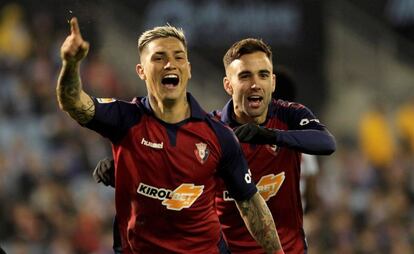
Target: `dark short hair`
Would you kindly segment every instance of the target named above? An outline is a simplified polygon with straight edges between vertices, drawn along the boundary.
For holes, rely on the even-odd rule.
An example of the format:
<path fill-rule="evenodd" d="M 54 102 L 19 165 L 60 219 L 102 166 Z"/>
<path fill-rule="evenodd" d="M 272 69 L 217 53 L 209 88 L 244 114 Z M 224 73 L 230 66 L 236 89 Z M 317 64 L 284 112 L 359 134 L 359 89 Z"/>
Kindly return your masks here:
<path fill-rule="evenodd" d="M 143 50 L 144 47 L 150 42 L 156 39 L 163 38 L 173 37 L 176 38 L 181 41 L 185 49 L 187 50 L 187 44 L 185 36 L 183 31 L 182 28 L 177 28 L 168 24 L 164 26 L 153 27 L 155 28 L 146 31 L 139 37 L 138 42 L 138 48 L 139 54 L 141 54 Z"/>
<path fill-rule="evenodd" d="M 260 39 L 251 38 L 247 38 L 239 41 L 235 43 L 230 47 L 226 53 L 223 58 L 223 61 L 225 69 L 235 60 L 246 54 L 254 53 L 259 51 L 264 52 L 271 62 L 272 62 L 272 52 L 270 46 L 268 45 Z"/>

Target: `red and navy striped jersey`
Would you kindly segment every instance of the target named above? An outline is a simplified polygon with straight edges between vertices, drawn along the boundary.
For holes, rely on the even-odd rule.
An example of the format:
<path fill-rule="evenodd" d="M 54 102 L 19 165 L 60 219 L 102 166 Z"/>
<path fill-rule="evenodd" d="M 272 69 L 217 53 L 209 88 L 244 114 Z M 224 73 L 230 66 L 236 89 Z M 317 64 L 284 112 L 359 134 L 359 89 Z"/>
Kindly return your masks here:
<path fill-rule="evenodd" d="M 242 149 L 247 160 L 254 180 L 260 193 L 266 201 L 275 221 L 280 240 L 285 253 L 294 254 L 304 253 L 307 248 L 303 228 L 303 217 L 299 187 L 301 156 L 301 152 L 325 153 L 324 150 L 334 149 L 335 144 L 333 138 L 325 128 L 315 117 L 312 112 L 301 104 L 288 102 L 280 100 L 271 100 L 266 120 L 262 126 L 278 130 L 278 139 L 275 145 L 255 145 L 242 143 Z M 232 253 L 255 254 L 265 252 L 252 237 L 245 226 L 230 195 L 223 184 L 222 191 L 218 192 L 216 197 L 217 209 L 224 234 Z M 215 117 L 220 119 L 232 128 L 240 126 L 234 119 L 233 106 L 231 99 L 221 111 L 211 112 Z"/>
<path fill-rule="evenodd" d="M 247 164 L 237 140 L 231 130 L 203 111 L 193 97 L 187 92 L 187 97 L 191 110 L 191 117 L 177 124 L 169 124 L 155 117 L 152 111 L 147 97 L 136 98 L 131 102 L 111 100 L 94 99 L 95 107 L 95 116 L 86 126 L 111 140 L 115 165 L 115 196 L 117 219 L 124 254 L 133 253 L 220 253 L 221 237 L 221 229 L 215 209 L 215 196 L 220 178 L 233 197 L 239 200 L 249 199 L 257 190 L 255 184 L 249 181 Z"/>

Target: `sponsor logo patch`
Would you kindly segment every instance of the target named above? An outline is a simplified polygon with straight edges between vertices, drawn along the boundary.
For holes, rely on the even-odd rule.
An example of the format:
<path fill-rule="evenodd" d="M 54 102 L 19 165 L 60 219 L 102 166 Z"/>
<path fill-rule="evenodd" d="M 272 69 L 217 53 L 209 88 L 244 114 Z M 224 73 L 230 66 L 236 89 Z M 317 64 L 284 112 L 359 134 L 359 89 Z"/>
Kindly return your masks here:
<path fill-rule="evenodd" d="M 191 184 L 182 184 L 175 189 L 176 190 L 171 190 L 163 188 L 158 188 L 142 183 L 140 183 L 137 190 L 137 193 L 155 199 L 162 200 L 162 205 L 166 206 L 167 209 L 179 211 L 184 208 L 188 208 L 196 201 L 199 196 L 203 193 L 204 185 L 198 186 Z"/>
<path fill-rule="evenodd" d="M 261 194 L 265 201 L 268 201 L 271 197 L 275 196 L 284 181 L 285 177 L 285 174 L 286 173 L 282 172 L 276 175 L 272 174 L 266 175 L 262 177 L 261 178 L 257 184 L 257 187 L 260 194 Z"/>
<path fill-rule="evenodd" d="M 284 181 L 285 177 L 285 174 L 286 173 L 282 172 L 276 175 L 272 174 L 271 174 L 263 176 L 256 185 L 259 193 L 260 193 L 265 201 L 267 201 L 272 197 L 276 195 L 281 186 Z M 232 201 L 234 200 L 231 196 L 227 190 L 223 191 L 223 200 L 226 201 Z"/>
<path fill-rule="evenodd" d="M 317 119 L 310 119 L 305 118 L 301 119 L 301 120 L 299 124 L 302 126 L 309 124 L 311 122 L 315 122 L 319 123 L 321 122 Z"/>

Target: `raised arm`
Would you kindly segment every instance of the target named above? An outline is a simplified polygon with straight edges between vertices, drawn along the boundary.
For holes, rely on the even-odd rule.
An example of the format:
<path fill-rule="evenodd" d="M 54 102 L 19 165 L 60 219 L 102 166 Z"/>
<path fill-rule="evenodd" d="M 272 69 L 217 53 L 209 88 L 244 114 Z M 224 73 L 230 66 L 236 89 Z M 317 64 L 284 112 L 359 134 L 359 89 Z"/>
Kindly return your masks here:
<path fill-rule="evenodd" d="M 262 246 L 266 253 L 279 254 L 284 254 L 280 242 L 273 219 L 272 215 L 266 203 L 258 191 L 249 200 L 241 201 L 236 201 L 237 207 L 249 231 L 258 244 Z"/>
<path fill-rule="evenodd" d="M 68 113 L 74 119 L 80 123 L 85 124 L 93 118 L 95 111 L 94 103 L 88 94 L 83 91 L 80 76 L 80 63 L 82 59 L 86 57 L 89 49 L 89 43 L 83 40 L 80 31 L 77 19 L 73 17 L 70 22 L 71 32 L 62 45 L 61 50 L 62 67 L 59 76 L 56 90 L 58 103 L 60 108 Z"/>

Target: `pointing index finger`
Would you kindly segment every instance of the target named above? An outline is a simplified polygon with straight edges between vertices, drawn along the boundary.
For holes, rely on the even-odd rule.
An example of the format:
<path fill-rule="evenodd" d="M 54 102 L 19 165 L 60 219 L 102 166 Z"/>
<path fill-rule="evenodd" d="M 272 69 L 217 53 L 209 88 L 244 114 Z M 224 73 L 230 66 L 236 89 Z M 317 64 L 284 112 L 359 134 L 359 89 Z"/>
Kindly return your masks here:
<path fill-rule="evenodd" d="M 79 36 L 81 35 L 77 19 L 78 18 L 74 17 L 70 20 L 71 32 L 71 33 L 75 35 L 79 35 Z"/>

